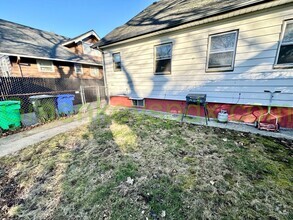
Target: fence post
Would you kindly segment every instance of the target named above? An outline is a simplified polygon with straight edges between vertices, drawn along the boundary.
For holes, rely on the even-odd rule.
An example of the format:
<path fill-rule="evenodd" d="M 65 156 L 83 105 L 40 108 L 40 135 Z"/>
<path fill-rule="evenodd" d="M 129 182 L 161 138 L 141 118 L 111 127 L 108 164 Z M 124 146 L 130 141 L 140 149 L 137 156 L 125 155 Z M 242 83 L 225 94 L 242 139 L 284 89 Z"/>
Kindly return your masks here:
<path fill-rule="evenodd" d="M 98 86 L 96 87 L 97 97 L 97 102 L 99 109 L 101 106 L 101 102 L 100 91 L 100 87 Z"/>
<path fill-rule="evenodd" d="M 84 107 L 85 104 L 84 91 L 82 86 L 80 86 L 80 92 L 82 104 Z"/>

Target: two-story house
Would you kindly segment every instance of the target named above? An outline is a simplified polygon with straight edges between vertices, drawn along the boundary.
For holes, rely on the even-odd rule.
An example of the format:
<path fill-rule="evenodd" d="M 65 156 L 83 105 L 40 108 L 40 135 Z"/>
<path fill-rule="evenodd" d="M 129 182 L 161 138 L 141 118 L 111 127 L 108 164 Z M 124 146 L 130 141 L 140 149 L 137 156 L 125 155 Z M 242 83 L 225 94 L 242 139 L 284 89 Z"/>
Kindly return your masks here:
<path fill-rule="evenodd" d="M 0 76 L 13 77 L 59 78 L 65 78 L 100 79 L 103 77 L 102 56 L 99 50 L 91 48 L 92 45 L 99 42 L 100 38 L 95 31 L 91 30 L 74 38 L 68 38 L 54 33 L 41 30 L 0 19 Z"/>

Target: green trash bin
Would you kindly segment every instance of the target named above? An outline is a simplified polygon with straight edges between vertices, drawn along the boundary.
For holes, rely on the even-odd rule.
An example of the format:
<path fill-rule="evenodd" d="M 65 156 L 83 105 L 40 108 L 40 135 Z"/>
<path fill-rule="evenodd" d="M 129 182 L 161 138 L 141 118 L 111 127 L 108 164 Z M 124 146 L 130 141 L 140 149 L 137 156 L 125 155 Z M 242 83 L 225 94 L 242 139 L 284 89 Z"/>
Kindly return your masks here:
<path fill-rule="evenodd" d="M 21 109 L 20 101 L 1 101 L 0 104 L 0 134 L 3 131 L 17 128 L 21 126 L 21 122 L 20 107 Z"/>
<path fill-rule="evenodd" d="M 56 119 L 56 97 L 52 95 L 36 95 L 38 96 L 33 96 L 29 97 L 30 101 L 32 104 L 35 112 L 40 122 L 43 122 Z"/>

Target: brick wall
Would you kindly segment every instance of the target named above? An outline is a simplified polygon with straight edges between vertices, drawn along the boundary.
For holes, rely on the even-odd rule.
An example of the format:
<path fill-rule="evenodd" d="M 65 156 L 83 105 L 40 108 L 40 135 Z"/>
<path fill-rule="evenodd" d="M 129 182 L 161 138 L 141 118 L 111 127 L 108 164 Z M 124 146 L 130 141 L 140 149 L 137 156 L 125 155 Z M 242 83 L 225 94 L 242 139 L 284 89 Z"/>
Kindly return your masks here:
<path fill-rule="evenodd" d="M 54 72 L 41 72 L 39 71 L 36 59 L 26 58 L 21 58 L 20 67 L 19 66 L 16 61 L 16 57 L 10 57 L 11 62 L 12 66 L 12 76 L 17 77 L 22 77 L 20 76 L 27 77 L 48 78 L 72 78 L 93 79 L 102 79 L 103 77 L 103 72 L 102 67 L 99 67 L 99 74 L 96 76 L 91 75 L 90 72 L 90 65 L 82 65 L 83 69 L 83 74 L 76 74 L 74 68 L 74 64 L 72 63 L 65 62 L 53 61 L 54 68 Z M 21 76 L 20 68 L 21 68 L 22 74 Z"/>

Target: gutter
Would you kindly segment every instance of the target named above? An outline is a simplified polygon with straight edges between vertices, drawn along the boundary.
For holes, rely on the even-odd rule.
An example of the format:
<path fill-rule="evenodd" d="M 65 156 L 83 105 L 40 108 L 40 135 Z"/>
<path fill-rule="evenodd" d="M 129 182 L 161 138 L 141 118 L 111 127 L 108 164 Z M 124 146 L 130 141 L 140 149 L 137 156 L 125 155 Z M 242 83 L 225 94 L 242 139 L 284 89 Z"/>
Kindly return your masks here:
<path fill-rule="evenodd" d="M 47 60 L 56 61 L 67 62 L 72 63 L 76 63 L 89 65 L 96 66 L 103 66 L 102 64 L 92 63 L 77 61 L 73 61 L 61 59 L 50 58 L 46 57 L 40 57 L 25 55 L 16 54 L 2 53 L 0 51 L 0 55 L 4 55 L 11 56 L 21 57 L 37 59 Z"/>
<path fill-rule="evenodd" d="M 199 20 L 191 22 L 174 27 L 160 30 L 150 33 L 135 37 L 112 43 L 102 46 L 94 45 L 95 48 L 98 47 L 102 49 L 108 48 L 110 47 L 119 45 L 143 39 L 148 38 L 155 36 L 160 35 L 171 32 L 177 31 L 188 28 L 196 26 L 213 22 L 233 17 L 245 14 L 259 11 L 265 9 L 267 9 L 286 4 L 291 3 L 293 2 L 293 0 L 276 0 L 256 5 L 225 13 L 218 15 L 213 16 Z"/>

